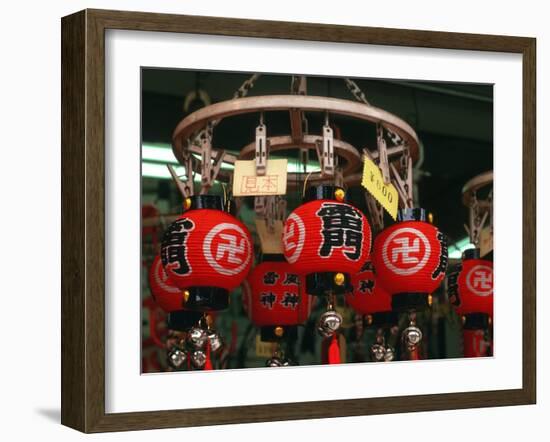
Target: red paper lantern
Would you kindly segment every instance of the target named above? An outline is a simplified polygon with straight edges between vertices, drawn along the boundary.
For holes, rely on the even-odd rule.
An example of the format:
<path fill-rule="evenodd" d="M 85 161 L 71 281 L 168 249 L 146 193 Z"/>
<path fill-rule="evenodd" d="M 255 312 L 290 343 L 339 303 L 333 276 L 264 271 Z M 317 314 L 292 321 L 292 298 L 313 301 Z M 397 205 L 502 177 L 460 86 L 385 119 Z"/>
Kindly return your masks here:
<path fill-rule="evenodd" d="M 343 275 L 336 285 L 343 286 L 345 281 L 344 276 L 349 278 L 360 270 L 364 262 L 368 259 L 371 245 L 371 230 L 367 219 L 363 213 L 353 206 L 343 201 L 344 190 L 333 186 L 320 186 L 313 189 L 309 194 L 311 200 L 297 207 L 288 217 L 284 225 L 283 240 L 284 256 L 298 274 L 307 275 L 308 294 L 321 294 L 318 290 L 326 281 L 312 282 L 308 275 L 318 275 L 327 272 L 332 279 L 337 272 Z"/>
<path fill-rule="evenodd" d="M 252 323 L 259 327 L 293 326 L 303 324 L 307 319 L 311 311 L 311 296 L 306 294 L 302 283 L 291 265 L 284 261 L 265 261 L 254 267 L 248 276 L 243 291 L 243 307 Z"/>
<path fill-rule="evenodd" d="M 173 284 L 168 277 L 162 265 L 162 261 L 157 254 L 149 270 L 149 285 L 152 296 L 156 303 L 166 312 L 182 310 L 182 305 L 183 299 L 182 294 L 182 290 Z"/>
<path fill-rule="evenodd" d="M 391 302 L 391 296 L 377 283 L 375 274 L 371 268 L 367 267 L 366 269 L 352 276 L 352 284 L 354 289 L 352 293 L 346 296 L 346 303 L 358 313 L 364 315 L 371 315 L 377 313 L 392 311 Z"/>
<path fill-rule="evenodd" d="M 466 254 L 459 271 L 449 277 L 449 295 L 451 303 L 455 306 L 456 312 L 460 315 L 466 315 L 478 313 L 485 314 L 492 318 L 493 314 L 493 264 L 491 261 L 475 258 L 468 259 Z"/>
<path fill-rule="evenodd" d="M 184 298 L 182 290 L 175 286 L 169 278 L 164 270 L 160 256 L 157 255 L 154 260 L 149 270 L 148 280 L 152 297 L 157 305 L 168 314 L 166 320 L 168 329 L 184 331 L 196 324 L 203 314 L 197 312 L 188 311 L 183 308 Z M 156 327 L 152 321 L 152 317 L 150 317 L 150 325 L 152 329 Z"/>
<path fill-rule="evenodd" d="M 423 209 L 406 209 L 400 212 L 400 221 L 382 231 L 374 241 L 374 250 L 372 259 L 378 282 L 392 297 L 392 305 L 394 310 L 405 310 L 427 306 L 427 295 L 436 290 L 444 278 L 448 259 L 447 245 L 445 236 L 434 226 L 424 221 L 425 215 Z"/>
<path fill-rule="evenodd" d="M 252 259 L 252 242 L 250 234 L 244 224 L 226 212 L 221 210 L 221 198 L 205 195 L 189 198 L 190 209 L 168 227 L 163 240 L 161 250 L 161 257 L 165 271 L 172 282 L 184 292 L 186 298 L 185 307 L 191 310 L 219 310 L 228 307 L 228 293 L 240 285 L 250 270 Z"/>
<path fill-rule="evenodd" d="M 464 329 L 463 332 L 463 351 L 464 357 L 483 357 L 488 356 L 488 354 L 491 344 L 487 339 L 487 335 L 484 329 Z"/>

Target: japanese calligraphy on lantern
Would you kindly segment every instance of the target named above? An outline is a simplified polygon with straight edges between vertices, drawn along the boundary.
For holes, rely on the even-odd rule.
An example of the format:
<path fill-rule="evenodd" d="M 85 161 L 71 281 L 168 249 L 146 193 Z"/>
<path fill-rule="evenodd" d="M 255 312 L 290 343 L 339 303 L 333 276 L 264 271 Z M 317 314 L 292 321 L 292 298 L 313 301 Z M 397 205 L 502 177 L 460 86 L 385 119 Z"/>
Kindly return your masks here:
<path fill-rule="evenodd" d="M 358 210 L 347 204 L 327 202 L 322 204 L 316 215 L 322 219 L 322 242 L 319 249 L 319 255 L 323 258 L 330 257 L 332 253 L 333 248 L 343 248 L 345 256 L 351 260 L 356 260 L 360 257 L 362 252 L 363 232 L 363 222 L 362 217 Z"/>
<path fill-rule="evenodd" d="M 398 207 L 398 193 L 395 187 L 391 183 L 385 184 L 380 170 L 374 162 L 365 156 L 362 181 L 362 186 L 366 188 L 390 215 L 394 220 L 396 219 Z"/>
<path fill-rule="evenodd" d="M 162 244 L 161 255 L 162 262 L 165 268 L 171 269 L 176 275 L 181 276 L 191 273 L 192 269 L 188 260 L 187 249 L 186 245 L 189 233 L 194 230 L 195 226 L 192 220 L 185 218 L 181 218 L 171 224 L 165 233 L 164 239 Z"/>
<path fill-rule="evenodd" d="M 287 159 L 269 159 L 267 162 L 266 174 L 261 176 L 256 175 L 256 166 L 254 160 L 246 161 L 239 160 L 235 162 L 233 185 L 233 196 L 259 196 L 282 195 L 286 194 L 287 180 Z"/>

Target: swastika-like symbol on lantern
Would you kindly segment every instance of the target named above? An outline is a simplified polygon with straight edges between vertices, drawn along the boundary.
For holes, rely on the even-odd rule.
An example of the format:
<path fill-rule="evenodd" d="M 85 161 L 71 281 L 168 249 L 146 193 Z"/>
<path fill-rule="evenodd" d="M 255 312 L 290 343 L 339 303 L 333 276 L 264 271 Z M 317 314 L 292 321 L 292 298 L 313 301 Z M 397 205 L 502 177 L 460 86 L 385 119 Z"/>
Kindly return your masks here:
<path fill-rule="evenodd" d="M 470 269 L 466 277 L 466 284 L 469 290 L 475 294 L 479 296 L 489 296 L 493 291 L 493 271 L 491 267 L 483 265 L 476 265 Z"/>
<path fill-rule="evenodd" d="M 394 247 L 392 251 L 392 262 L 399 262 L 399 257 L 404 264 L 417 264 L 419 261 L 419 257 L 411 255 L 420 253 L 420 245 L 419 238 L 415 238 L 411 245 L 409 242 L 409 238 L 395 238 L 394 242 L 401 245 L 398 247 Z"/>
<path fill-rule="evenodd" d="M 399 275 L 409 275 L 414 274 L 421 270 L 426 265 L 431 253 L 431 246 L 426 236 L 420 230 L 410 227 L 403 227 L 392 232 L 386 239 L 383 245 L 382 255 L 384 263 L 388 269 Z"/>
<path fill-rule="evenodd" d="M 287 219 L 283 234 L 283 240 L 287 261 L 292 264 L 296 262 L 301 254 L 304 243 L 305 235 L 305 228 L 302 219 L 294 213 L 291 213 Z"/>
<path fill-rule="evenodd" d="M 205 258 L 215 271 L 223 275 L 234 275 L 240 273 L 247 265 L 250 260 L 251 254 L 251 246 L 247 236 L 243 229 L 236 224 L 228 223 L 221 223 L 210 230 L 206 236 L 203 243 L 203 250 Z"/>

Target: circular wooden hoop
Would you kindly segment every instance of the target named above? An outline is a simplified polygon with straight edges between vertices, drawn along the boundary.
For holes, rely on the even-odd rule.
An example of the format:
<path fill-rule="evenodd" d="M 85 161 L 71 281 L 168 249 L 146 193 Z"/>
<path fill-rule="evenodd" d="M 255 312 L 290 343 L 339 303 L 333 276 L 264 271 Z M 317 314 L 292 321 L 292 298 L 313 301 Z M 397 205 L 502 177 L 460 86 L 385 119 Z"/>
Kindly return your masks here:
<path fill-rule="evenodd" d="M 213 104 L 198 110 L 184 118 L 175 128 L 172 139 L 172 144 L 174 155 L 180 163 L 184 163 L 184 150 L 186 146 L 186 141 L 194 136 L 211 121 L 218 121 L 228 117 L 249 113 L 272 111 L 285 111 L 298 110 L 310 112 L 320 112 L 348 116 L 373 123 L 379 124 L 397 133 L 408 145 L 414 162 L 418 157 L 418 138 L 414 130 L 404 121 L 392 114 L 381 109 L 358 102 L 334 98 L 300 95 L 269 95 L 262 96 L 239 98 Z"/>
<path fill-rule="evenodd" d="M 474 194 L 480 189 L 493 183 L 493 171 L 488 171 L 483 173 L 476 176 L 468 181 L 464 186 L 462 190 L 462 201 L 465 206 L 470 207 L 472 203 Z"/>

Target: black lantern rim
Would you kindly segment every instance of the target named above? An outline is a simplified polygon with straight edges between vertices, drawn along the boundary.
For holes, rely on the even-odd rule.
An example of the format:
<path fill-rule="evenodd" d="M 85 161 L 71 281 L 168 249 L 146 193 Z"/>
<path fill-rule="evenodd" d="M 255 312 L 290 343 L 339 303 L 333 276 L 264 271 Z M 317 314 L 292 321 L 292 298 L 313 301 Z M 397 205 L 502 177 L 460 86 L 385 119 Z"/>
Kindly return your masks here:
<path fill-rule="evenodd" d="M 308 187 L 305 193 L 303 201 L 308 202 L 316 200 L 333 200 L 338 201 L 334 193 L 339 190 L 344 193 L 344 197 L 341 202 L 346 202 L 345 189 L 339 186 L 325 184 L 321 184 Z"/>

